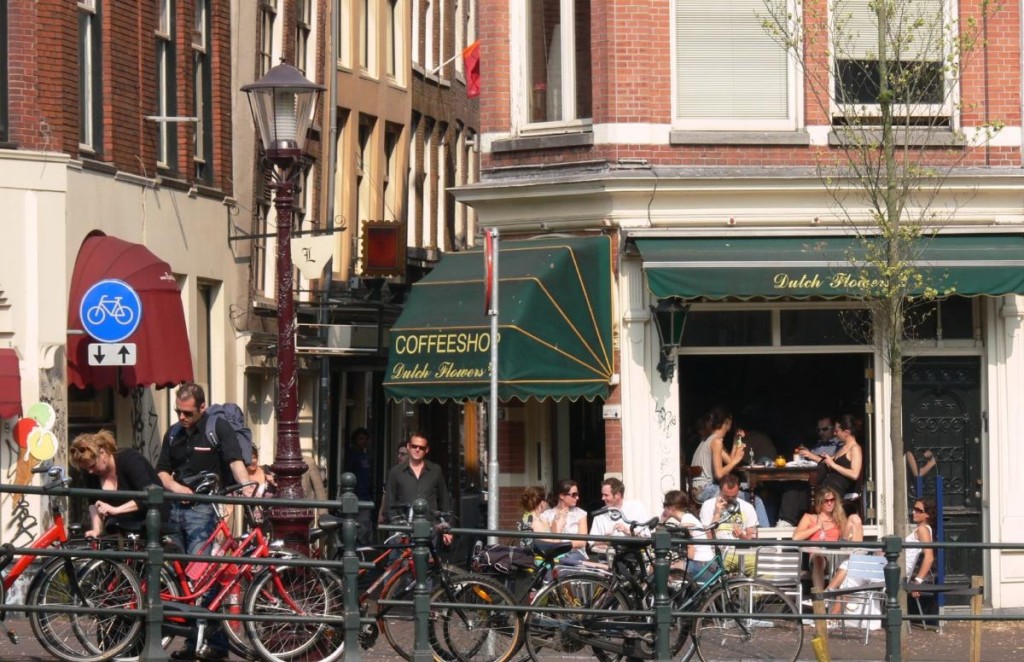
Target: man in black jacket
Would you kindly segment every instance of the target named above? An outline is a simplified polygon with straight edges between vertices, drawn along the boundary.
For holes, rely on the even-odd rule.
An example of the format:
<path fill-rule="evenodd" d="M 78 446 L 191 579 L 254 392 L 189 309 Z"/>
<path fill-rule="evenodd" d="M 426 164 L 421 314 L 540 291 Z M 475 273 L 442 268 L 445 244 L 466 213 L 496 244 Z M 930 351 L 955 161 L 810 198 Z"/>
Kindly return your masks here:
<path fill-rule="evenodd" d="M 183 483 L 189 477 L 208 471 L 216 472 L 226 484 L 248 482 L 248 476 L 239 444 L 231 425 L 222 418 L 215 419 L 214 434 L 216 441 L 206 434 L 207 421 L 205 392 L 198 384 L 185 383 L 176 391 L 176 409 L 178 423 L 170 428 L 164 437 L 156 469 L 164 488 L 171 493 L 192 494 L 194 489 Z M 217 517 L 211 504 L 188 503 L 172 500 L 170 517 L 172 525 L 180 526 L 186 553 L 196 554 L 213 533 L 217 523 Z M 171 654 L 171 658 L 177 660 L 199 660 L 203 662 L 217 662 L 228 659 L 227 639 L 219 627 L 214 626 L 214 630 L 208 638 L 208 645 L 198 651 L 195 640 L 186 641 L 184 648 Z"/>

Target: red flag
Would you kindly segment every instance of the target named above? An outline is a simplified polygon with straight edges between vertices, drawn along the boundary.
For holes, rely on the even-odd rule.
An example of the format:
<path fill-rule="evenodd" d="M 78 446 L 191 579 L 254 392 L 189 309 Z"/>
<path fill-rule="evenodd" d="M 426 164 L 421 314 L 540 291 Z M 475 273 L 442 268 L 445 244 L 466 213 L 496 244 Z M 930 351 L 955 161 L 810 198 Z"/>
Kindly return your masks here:
<path fill-rule="evenodd" d="M 462 53 L 466 78 L 466 92 L 468 98 L 474 98 L 479 96 L 480 92 L 480 54 L 479 39 L 464 49 Z"/>
<path fill-rule="evenodd" d="M 485 284 L 484 301 L 484 315 L 490 315 L 493 308 L 493 304 L 492 300 L 493 296 L 494 270 L 494 254 L 493 235 L 490 230 L 485 230 L 484 235 Z"/>

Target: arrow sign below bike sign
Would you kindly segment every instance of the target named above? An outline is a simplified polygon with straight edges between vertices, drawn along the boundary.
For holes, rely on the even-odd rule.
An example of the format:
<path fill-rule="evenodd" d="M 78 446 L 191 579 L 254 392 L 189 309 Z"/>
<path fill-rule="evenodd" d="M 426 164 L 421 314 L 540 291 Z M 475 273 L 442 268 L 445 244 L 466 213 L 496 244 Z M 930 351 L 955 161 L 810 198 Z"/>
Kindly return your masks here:
<path fill-rule="evenodd" d="M 91 343 L 88 347 L 88 363 L 92 366 L 127 366 L 136 365 L 137 361 L 136 343 Z"/>
<path fill-rule="evenodd" d="M 129 337 L 138 328 L 142 314 L 141 300 L 133 288 L 120 280 L 108 279 L 97 282 L 89 288 L 83 297 L 80 306 L 80 318 L 86 333 L 102 343 L 117 343 Z M 90 361 L 91 365 L 115 365 L 113 364 L 94 364 Z"/>

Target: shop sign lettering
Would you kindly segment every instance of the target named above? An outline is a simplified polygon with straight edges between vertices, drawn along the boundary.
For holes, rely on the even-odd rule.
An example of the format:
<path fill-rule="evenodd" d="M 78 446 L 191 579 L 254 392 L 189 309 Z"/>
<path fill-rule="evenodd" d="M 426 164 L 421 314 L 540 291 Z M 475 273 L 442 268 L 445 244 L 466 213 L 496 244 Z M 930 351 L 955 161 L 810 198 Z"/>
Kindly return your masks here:
<path fill-rule="evenodd" d="M 393 381 L 449 380 L 481 379 L 490 376 L 489 366 L 483 367 L 460 367 L 452 361 L 442 361 L 435 367 L 430 363 L 417 363 L 410 366 L 400 362 L 394 364 L 390 378 Z"/>
<path fill-rule="evenodd" d="M 882 279 L 868 278 L 862 275 L 845 272 L 838 272 L 831 275 L 827 281 L 826 288 L 833 291 L 864 291 L 880 288 L 883 284 Z M 794 275 L 783 273 L 778 273 L 773 276 L 773 287 L 777 290 L 820 290 L 825 282 L 819 273 Z"/>
<path fill-rule="evenodd" d="M 436 333 L 402 334 L 397 336 L 394 341 L 393 346 L 395 353 L 399 355 L 438 354 L 490 353 L 491 339 L 489 330 L 477 332 L 452 332 Z"/>

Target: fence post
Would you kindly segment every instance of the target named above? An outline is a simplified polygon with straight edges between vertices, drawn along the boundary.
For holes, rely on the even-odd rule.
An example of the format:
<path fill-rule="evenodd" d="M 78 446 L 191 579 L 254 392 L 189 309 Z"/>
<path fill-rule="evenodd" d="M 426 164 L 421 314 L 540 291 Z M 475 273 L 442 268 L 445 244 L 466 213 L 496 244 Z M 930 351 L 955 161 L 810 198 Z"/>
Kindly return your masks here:
<path fill-rule="evenodd" d="M 654 551 L 655 555 L 654 566 L 655 591 L 654 604 L 655 618 L 657 626 L 657 660 L 667 662 L 671 659 L 670 646 L 670 628 L 672 620 L 671 604 L 668 592 L 668 582 L 670 567 L 669 555 L 671 543 L 669 531 L 659 530 L 654 532 Z"/>
<path fill-rule="evenodd" d="M 981 626 L 982 624 L 980 620 L 972 620 L 971 626 L 969 662 L 980 662 L 981 658 Z M 971 614 L 976 617 L 981 615 L 983 599 L 982 591 L 978 591 L 977 593 L 971 596 Z M 984 579 L 980 576 L 972 576 L 971 587 L 978 590 L 984 586 Z"/>
<path fill-rule="evenodd" d="M 153 662 L 166 659 L 166 653 L 161 646 L 163 618 L 161 595 L 160 576 L 164 560 L 164 554 L 161 538 L 162 519 L 160 509 L 164 501 L 164 491 L 162 487 L 150 484 L 147 488 L 147 506 L 146 527 L 147 537 L 145 566 L 146 570 L 146 581 L 145 598 L 146 610 L 145 643 L 140 656 L 142 662 Z"/>
<path fill-rule="evenodd" d="M 359 605 L 359 558 L 356 553 L 357 545 L 357 518 L 359 511 L 358 497 L 354 494 L 357 481 L 354 473 L 346 472 L 341 476 L 340 483 L 341 487 L 340 506 L 343 520 L 341 525 L 343 552 L 342 556 L 343 564 L 344 588 L 345 658 L 346 662 L 359 662 L 362 658 L 362 648 L 358 643 L 361 626 L 361 613 Z"/>
<path fill-rule="evenodd" d="M 819 662 L 831 660 L 826 615 L 826 608 L 823 596 L 823 589 L 816 587 L 812 587 L 812 609 L 815 617 L 814 622 L 816 636 L 812 638 L 812 647 Z"/>
<path fill-rule="evenodd" d="M 887 562 L 884 568 L 886 603 L 886 661 L 891 662 L 901 662 L 902 613 L 899 602 L 900 581 L 901 569 L 899 565 L 899 557 L 902 550 L 903 542 L 899 536 L 885 536 L 883 540 L 884 544 L 884 552 Z"/>
<path fill-rule="evenodd" d="M 412 539 L 415 577 L 414 598 L 414 614 L 415 638 L 413 662 L 432 662 L 433 656 L 429 640 L 429 604 L 430 592 L 428 583 L 429 541 L 431 530 L 431 523 L 426 519 L 427 503 L 422 499 L 416 499 L 413 504 Z"/>

